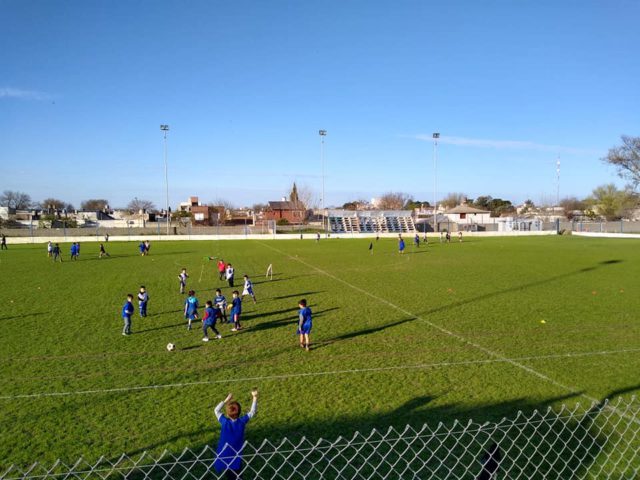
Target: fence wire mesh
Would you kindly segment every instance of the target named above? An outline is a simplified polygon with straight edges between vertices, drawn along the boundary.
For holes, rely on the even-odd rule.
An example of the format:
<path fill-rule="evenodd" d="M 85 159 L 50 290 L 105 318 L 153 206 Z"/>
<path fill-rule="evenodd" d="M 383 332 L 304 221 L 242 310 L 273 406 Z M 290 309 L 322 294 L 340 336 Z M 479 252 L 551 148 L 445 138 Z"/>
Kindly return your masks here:
<path fill-rule="evenodd" d="M 245 479 L 467 479 L 482 480 L 515 479 L 640 479 L 640 401 L 634 398 L 593 404 L 588 408 L 563 406 L 558 410 L 549 409 L 528 414 L 521 413 L 494 423 L 455 422 L 451 425 L 393 428 L 329 440 L 321 439 L 314 441 L 304 438 L 296 442 L 285 439 L 276 443 L 265 440 L 257 446 L 246 442 L 241 451 L 225 458 L 217 457 L 215 448 L 207 447 L 200 451 L 184 450 L 177 454 L 166 451 L 158 455 L 146 452 L 136 456 L 123 455 L 112 460 L 104 457 L 92 462 L 81 459 L 71 465 L 60 461 L 48 466 L 37 463 L 23 469 L 13 466 L 0 475 L 0 480 L 35 479 L 179 479 L 183 480 L 240 478 Z M 235 454 L 243 460 L 240 473 L 215 470 L 221 461 L 229 463 Z"/>

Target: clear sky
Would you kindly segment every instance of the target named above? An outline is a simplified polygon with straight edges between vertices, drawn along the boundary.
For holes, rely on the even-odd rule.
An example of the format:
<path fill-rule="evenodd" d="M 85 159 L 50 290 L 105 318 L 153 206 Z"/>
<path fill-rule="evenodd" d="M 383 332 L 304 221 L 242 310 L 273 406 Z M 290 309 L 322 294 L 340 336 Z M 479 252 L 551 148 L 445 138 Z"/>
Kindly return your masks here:
<path fill-rule="evenodd" d="M 0 0 L 0 189 L 24 190 L 36 200 L 51 196 L 76 204 L 87 198 L 108 198 L 112 206 L 125 206 L 134 196 L 164 205 L 163 142 L 159 124 L 170 124 L 168 143 L 170 199 L 172 206 L 194 194 L 204 201 L 223 198 L 239 206 L 280 199 L 294 181 L 317 192 L 321 191 L 320 128 L 328 131 L 325 144 L 326 202 L 330 206 L 391 191 L 407 192 L 418 199 L 432 199 L 434 170 L 431 132 L 440 131 L 438 182 L 439 195 L 455 191 L 474 197 L 485 194 L 520 201 L 556 200 L 556 156 L 561 160 L 560 196 L 585 196 L 599 184 L 618 180 L 614 171 L 599 160 L 622 134 L 640 135 L 640 3 L 636 0 L 580 1 L 492 1 L 256 0 L 212 1 Z"/>

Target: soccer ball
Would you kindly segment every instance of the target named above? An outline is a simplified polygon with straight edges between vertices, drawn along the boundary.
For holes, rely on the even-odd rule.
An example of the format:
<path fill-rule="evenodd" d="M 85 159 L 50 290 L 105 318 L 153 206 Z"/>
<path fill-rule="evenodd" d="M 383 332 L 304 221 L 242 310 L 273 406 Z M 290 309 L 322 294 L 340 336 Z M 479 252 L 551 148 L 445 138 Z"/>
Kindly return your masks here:
<path fill-rule="evenodd" d="M 227 311 L 228 311 L 230 312 L 233 306 L 234 305 L 227 305 Z"/>
<path fill-rule="evenodd" d="M 168 343 L 166 347 L 168 351 L 174 351 L 176 347 L 175 344 L 171 343 Z"/>

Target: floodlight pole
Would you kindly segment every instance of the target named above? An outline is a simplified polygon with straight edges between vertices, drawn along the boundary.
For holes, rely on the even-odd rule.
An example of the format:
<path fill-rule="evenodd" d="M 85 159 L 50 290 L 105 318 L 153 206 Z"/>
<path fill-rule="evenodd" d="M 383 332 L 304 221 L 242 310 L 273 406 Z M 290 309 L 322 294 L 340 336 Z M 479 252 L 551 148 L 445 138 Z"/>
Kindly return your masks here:
<path fill-rule="evenodd" d="M 559 206 L 560 196 L 560 160 L 558 155 L 556 164 L 557 182 L 556 202 L 556 206 Z"/>
<path fill-rule="evenodd" d="M 322 189 L 321 204 L 323 219 L 323 223 L 322 228 L 326 233 L 328 229 L 328 217 L 327 220 L 327 228 L 325 228 L 325 219 L 326 215 L 325 206 L 325 173 L 324 150 L 324 139 L 327 134 L 327 130 L 319 130 L 320 140 L 321 138 L 321 144 L 320 148 L 321 152 L 322 182 Z"/>
<path fill-rule="evenodd" d="M 163 133 L 164 139 L 164 163 L 165 177 L 166 199 L 166 225 L 167 235 L 171 234 L 170 233 L 170 224 L 169 201 L 168 173 L 167 150 L 167 133 L 169 130 L 169 125 L 161 124 L 160 128 Z"/>
<path fill-rule="evenodd" d="M 434 231 L 435 233 L 437 230 L 437 152 L 438 140 L 441 134 L 436 132 L 432 134 L 433 142 L 434 140 L 433 147 L 433 151 L 434 173 L 434 203 L 433 207 Z"/>

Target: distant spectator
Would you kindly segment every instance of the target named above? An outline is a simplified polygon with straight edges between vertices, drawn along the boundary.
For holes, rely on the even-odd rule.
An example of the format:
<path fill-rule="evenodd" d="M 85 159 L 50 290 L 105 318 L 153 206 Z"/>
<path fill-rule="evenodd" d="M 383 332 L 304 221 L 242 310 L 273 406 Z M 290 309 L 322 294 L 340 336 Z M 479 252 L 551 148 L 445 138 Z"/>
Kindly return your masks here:
<path fill-rule="evenodd" d="M 0 240 L 0 245 L 2 250 L 6 250 L 8 249 L 7 244 L 6 237 L 3 233 Z"/>

